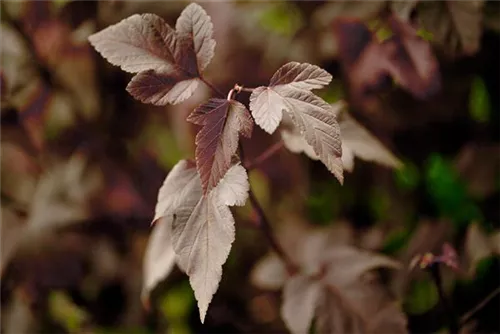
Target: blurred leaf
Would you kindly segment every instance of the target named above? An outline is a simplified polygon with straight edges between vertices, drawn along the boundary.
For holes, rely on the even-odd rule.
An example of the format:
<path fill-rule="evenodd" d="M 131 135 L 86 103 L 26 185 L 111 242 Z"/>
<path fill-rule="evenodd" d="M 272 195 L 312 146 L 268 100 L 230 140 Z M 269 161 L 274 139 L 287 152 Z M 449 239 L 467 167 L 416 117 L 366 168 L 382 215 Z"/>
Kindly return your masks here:
<path fill-rule="evenodd" d="M 483 11 L 483 23 L 485 28 L 488 29 L 492 30 L 498 33 L 500 32 L 500 20 L 498 19 L 500 15 L 500 3 L 496 1 L 486 1 Z"/>
<path fill-rule="evenodd" d="M 403 167 L 396 170 L 394 175 L 395 177 L 396 183 L 399 188 L 403 190 L 410 191 L 414 190 L 418 185 L 420 181 L 420 175 L 418 167 L 412 162 L 408 160 L 403 162 Z"/>
<path fill-rule="evenodd" d="M 73 0 L 52 0 L 53 3 L 56 8 L 59 9 L 63 8 L 63 7 L 72 1 Z"/>
<path fill-rule="evenodd" d="M 381 252 L 389 255 L 393 255 L 400 251 L 404 247 L 408 244 L 411 236 L 411 230 L 406 228 L 405 229 L 390 232 L 386 238 L 382 247 Z"/>
<path fill-rule="evenodd" d="M 463 147 L 455 158 L 454 164 L 457 171 L 466 186 L 467 191 L 474 199 L 481 200 L 493 195 L 500 188 L 499 184 L 494 180 L 498 180 L 500 175 L 500 147 L 497 143 L 470 142 Z"/>
<path fill-rule="evenodd" d="M 269 253 L 259 260 L 254 266 L 252 270 L 250 279 L 253 285 L 266 290 L 279 290 L 284 284 L 288 275 L 285 265 L 277 255 L 273 253 Z"/>
<path fill-rule="evenodd" d="M 263 10 L 259 14 L 259 22 L 262 27 L 270 32 L 289 37 L 291 37 L 303 26 L 303 19 L 299 10 L 293 3 L 282 1 L 278 2 L 270 3 L 268 7 Z"/>
<path fill-rule="evenodd" d="M 84 324 L 89 318 L 88 314 L 82 309 L 74 304 L 67 295 L 66 293 L 58 291 L 52 291 L 49 296 L 49 311 L 53 318 L 61 324 L 71 333 L 81 333 L 83 329 Z"/>
<path fill-rule="evenodd" d="M 391 168 L 397 169 L 402 167 L 402 162 L 380 141 L 367 129 L 358 122 L 342 108 L 336 108 L 336 110 L 340 110 L 338 116 L 343 149 L 342 160 L 345 170 L 352 171 L 354 167 L 354 156 L 363 160 L 379 164 Z M 350 150 L 350 154 L 346 153 Z"/>
<path fill-rule="evenodd" d="M 417 6 L 417 18 L 420 23 L 421 27 L 433 33 L 434 37 L 433 42 L 437 43 L 453 54 L 457 53 L 474 54 L 479 50 L 482 31 L 481 23 L 482 21 L 482 11 L 484 0 L 447 1 L 421 1 Z"/>
<path fill-rule="evenodd" d="M 189 285 L 188 281 L 186 280 L 181 283 L 169 289 L 164 295 L 160 302 L 160 308 L 162 312 L 169 322 L 182 322 L 186 321 L 189 316 L 191 311 L 195 304 L 195 301 L 193 292 Z"/>
<path fill-rule="evenodd" d="M 441 214 L 452 219 L 459 226 L 463 226 L 473 220 L 482 220 L 482 214 L 480 210 L 474 202 L 470 198 L 463 183 L 459 178 L 456 171 L 448 160 L 437 154 L 432 154 L 428 159 L 426 163 L 426 184 L 428 192 L 436 207 Z"/>
<path fill-rule="evenodd" d="M 316 92 L 316 94 L 328 103 L 333 104 L 344 98 L 344 87 L 342 83 L 342 81 L 334 79 L 333 79 L 331 83 L 326 87 L 320 91 Z"/>
<path fill-rule="evenodd" d="M 392 203 L 391 199 L 389 195 L 383 188 L 377 187 L 373 187 L 370 192 L 370 197 L 369 204 L 371 212 L 374 217 L 376 221 L 388 219 L 390 215 L 390 211 Z"/>
<path fill-rule="evenodd" d="M 494 255 L 499 256 L 498 247 L 494 242 L 494 239 L 490 238 L 481 228 L 479 224 L 473 223 L 468 226 L 465 242 L 465 252 L 467 257 L 468 263 L 468 273 L 471 275 L 475 274 L 480 262 Z"/>
<path fill-rule="evenodd" d="M 439 300 L 438 292 L 434 284 L 431 280 L 426 278 L 423 278 L 418 280 L 414 280 L 411 284 L 410 291 L 405 299 L 405 303 L 404 307 L 406 311 L 412 314 L 421 314 L 427 312 L 437 304 Z"/>
<path fill-rule="evenodd" d="M 307 217 L 309 217 L 313 223 L 316 223 L 322 225 L 326 225 L 332 222 L 336 216 L 340 208 L 340 204 L 337 200 L 337 191 L 340 189 L 332 182 L 324 182 L 322 183 L 316 184 L 312 187 L 312 191 L 309 195 L 306 204 L 307 212 Z"/>
<path fill-rule="evenodd" d="M 434 39 L 434 34 L 431 32 L 424 29 L 418 29 L 417 32 L 417 36 L 418 36 L 427 41 L 432 42 Z"/>
<path fill-rule="evenodd" d="M 358 332 L 379 332 L 406 333 L 406 317 L 382 287 L 373 271 L 379 268 L 397 269 L 400 265 L 396 261 L 376 253 L 364 251 L 348 246 L 328 246 L 326 239 L 319 240 L 312 238 L 305 245 L 304 252 L 311 252 L 310 257 L 317 264 L 309 263 L 301 263 L 303 272 L 294 275 L 286 281 L 283 293 L 283 302 L 281 312 L 285 323 L 292 333 L 303 333 L 308 331 L 314 315 L 316 315 L 316 327 L 320 333 L 346 333 L 351 331 Z M 319 273 L 314 268 L 324 268 Z"/>
<path fill-rule="evenodd" d="M 481 77 L 477 76 L 473 79 L 469 99 L 469 112 L 472 118 L 476 121 L 480 123 L 488 122 L 490 118 L 491 112 L 491 108 L 489 95 L 484 82 Z"/>
<path fill-rule="evenodd" d="M 376 92 L 389 89 L 389 79 L 393 79 L 400 86 L 408 91 L 416 98 L 425 99 L 437 92 L 441 86 L 441 76 L 438 63 L 430 44 L 419 37 L 415 29 L 408 23 L 393 16 L 388 21 L 393 34 L 391 38 L 383 42 L 379 42 L 367 26 L 362 21 L 345 18 L 336 20 L 333 25 L 333 29 L 339 48 L 339 58 L 344 72 L 347 76 L 351 103 L 359 108 L 370 104 L 376 97 Z"/>

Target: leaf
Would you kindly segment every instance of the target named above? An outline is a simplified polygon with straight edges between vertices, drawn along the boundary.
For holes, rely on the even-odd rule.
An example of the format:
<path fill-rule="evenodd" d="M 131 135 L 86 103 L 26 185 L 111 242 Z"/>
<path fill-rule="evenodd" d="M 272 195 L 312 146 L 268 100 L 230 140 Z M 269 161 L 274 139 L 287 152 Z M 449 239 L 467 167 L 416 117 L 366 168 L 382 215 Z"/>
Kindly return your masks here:
<path fill-rule="evenodd" d="M 346 163 L 350 154 L 351 154 L 363 160 L 378 163 L 385 166 L 393 168 L 398 168 L 402 167 L 402 162 L 395 156 L 375 137 L 365 128 L 347 113 L 343 112 L 339 121 L 342 143 L 342 148 L 344 169 L 351 171 L 354 163 Z"/>
<path fill-rule="evenodd" d="M 176 28 L 177 32 L 187 34 L 192 36 L 194 49 L 196 53 L 198 67 L 200 72 L 204 70 L 210 62 L 213 57 L 216 43 L 212 37 L 213 35 L 213 25 L 210 18 L 202 7 L 195 3 L 191 3 L 181 13 L 176 23 Z"/>
<path fill-rule="evenodd" d="M 1 222 L 0 226 L 1 238 L 0 251 L 1 249 L 0 258 L 0 274 L 3 274 L 4 270 L 17 250 L 19 244 L 22 239 L 24 230 L 24 220 L 13 210 L 6 205 L 4 203 L 1 208 Z"/>
<path fill-rule="evenodd" d="M 90 215 L 90 205 L 89 201 L 95 196 L 102 191 L 103 181 L 103 177 L 101 170 L 89 164 L 88 157 L 81 154 L 76 153 L 71 156 L 69 160 L 58 163 L 41 175 L 33 194 L 33 200 L 28 211 L 30 212 L 27 223 L 33 231 L 41 231 L 67 225 L 81 222 Z"/>
<path fill-rule="evenodd" d="M 407 23 L 394 16 L 389 19 L 389 24 L 393 33 L 392 37 L 380 43 L 364 23 L 350 19 L 338 19 L 334 25 L 334 30 L 339 46 L 339 57 L 348 80 L 351 101 L 355 104 L 362 106 L 375 97 L 377 92 L 382 89 L 387 89 L 391 87 L 390 78 L 394 79 L 397 84 L 406 89 L 416 98 L 424 99 L 436 93 L 440 88 L 440 76 L 437 61 L 428 42 L 418 36 L 416 30 Z"/>
<path fill-rule="evenodd" d="M 270 87 L 259 87 L 252 92 L 250 99 L 250 107 L 256 123 L 269 133 L 273 133 L 283 118 L 283 110 L 285 110 L 307 143 L 313 148 L 314 152 L 342 184 L 343 181 L 342 167 L 340 158 L 342 154 L 341 149 L 340 132 L 334 111 L 326 102 L 306 89 L 318 88 L 332 80 L 330 75 L 321 69 L 309 64 L 300 64 L 292 62 L 281 67 L 272 78 Z"/>
<path fill-rule="evenodd" d="M 310 243 L 315 243 L 309 246 L 316 248 L 316 265 L 324 269 L 323 273 L 308 277 L 298 273 L 287 281 L 283 295 L 282 315 L 286 325 L 294 333 L 307 333 L 314 313 L 316 319 L 316 329 L 318 333 L 406 333 L 406 318 L 393 301 L 373 271 L 379 268 L 399 268 L 399 264 L 393 260 L 379 254 L 359 250 L 350 246 L 333 246 L 326 248 L 317 246 L 314 238 L 305 247 Z"/>
<path fill-rule="evenodd" d="M 231 245 L 234 240 L 234 219 L 227 205 L 243 204 L 247 198 L 249 186 L 245 169 L 241 165 L 237 164 L 231 167 L 222 181 L 207 195 L 202 194 L 201 181 L 192 163 L 184 160 L 178 163 L 167 177 L 159 193 L 159 199 L 155 212 L 155 221 L 160 217 L 165 217 L 171 223 L 173 248 L 176 254 L 176 261 L 180 268 L 188 274 L 198 303 L 201 321 L 203 322 L 210 302 L 218 287 L 222 274 L 222 266 L 228 257 Z"/>
<path fill-rule="evenodd" d="M 289 62 L 276 71 L 270 81 L 270 87 L 274 87 L 286 84 L 288 89 L 298 89 L 309 90 L 321 88 L 329 84 L 332 79 L 331 75 L 323 69 L 317 66 L 305 63 Z"/>
<path fill-rule="evenodd" d="M 156 285 L 167 277 L 172 270 L 175 264 L 175 253 L 172 246 L 171 227 L 167 219 L 161 219 L 153 228 L 153 231 L 150 237 L 145 253 L 144 259 L 143 282 L 143 287 L 141 297 L 144 303 L 148 304 L 149 295 Z"/>
<path fill-rule="evenodd" d="M 445 1 L 433 3 L 431 2 L 420 2 L 417 7 L 417 20 L 423 28 L 432 32 L 434 36 L 434 41 L 443 46 L 452 54 L 463 53 L 468 55 L 472 55 L 479 51 L 482 32 L 482 25 L 484 0 L 473 0 L 471 1 Z"/>
<path fill-rule="evenodd" d="M 231 160 L 237 149 L 240 134 L 250 139 L 253 128 L 253 122 L 249 113 L 245 106 L 237 101 L 224 99 L 212 98 L 207 102 L 196 108 L 187 118 L 188 121 L 203 126 L 196 136 L 196 165 L 202 181 L 202 186 L 205 194 L 215 187 L 224 176 L 231 165 Z"/>
<path fill-rule="evenodd" d="M 287 270 L 284 264 L 278 256 L 272 253 L 265 256 L 256 263 L 252 270 L 251 275 L 251 280 L 252 284 L 260 288 L 268 290 L 277 290 L 281 288 L 284 284 L 288 275 Z"/>
<path fill-rule="evenodd" d="M 198 85 L 198 80 L 180 77 L 176 77 L 167 74 L 157 73 L 153 70 L 147 70 L 149 71 L 142 72 L 133 77 L 125 89 L 135 98 L 143 103 L 149 103 L 160 106 L 168 104 L 177 104 L 189 98 L 194 92 Z"/>
<path fill-rule="evenodd" d="M 322 87 L 330 82 L 332 78 L 330 74 L 317 66 L 305 63 L 290 62 L 278 69 L 271 79 L 269 87 L 259 87 L 254 90 L 250 97 L 250 107 L 256 123 L 265 131 L 271 134 L 275 131 L 282 118 L 282 111 L 288 108 L 281 95 L 277 90 L 290 90 L 294 89 L 309 90 Z"/>
<path fill-rule="evenodd" d="M 283 319 L 292 333 L 299 334 L 309 333 L 309 329 L 314 316 L 317 301 L 322 291 L 321 285 L 310 278 L 299 274 L 288 279 L 285 284 L 283 291 L 283 303 L 281 308 L 281 312 Z"/>
<path fill-rule="evenodd" d="M 480 261 L 491 256 L 495 255 L 495 245 L 490 241 L 492 241 L 480 227 L 477 223 L 473 223 L 468 226 L 465 242 L 465 250 L 468 261 L 469 266 L 468 271 L 469 274 L 474 274 L 478 265 Z"/>
<path fill-rule="evenodd" d="M 347 112 L 343 111 L 345 103 L 341 101 L 331 105 L 338 117 L 340 129 L 342 145 L 342 163 L 343 169 L 352 172 L 354 165 L 354 155 L 366 161 L 372 161 L 389 167 L 398 168 L 402 166 L 402 162 L 397 158 L 380 142 L 367 130 L 350 116 Z M 319 160 L 312 146 L 301 136 L 300 131 L 291 122 L 284 120 L 283 122 L 287 127 L 280 132 L 285 145 L 292 153 L 304 153 L 310 158 L 314 160 Z"/>
<path fill-rule="evenodd" d="M 185 34 L 176 32 L 159 16 L 152 14 L 136 14 L 89 37 L 90 42 L 98 52 L 112 64 L 120 67 L 125 71 L 138 74 L 133 78 L 127 87 L 127 91 L 135 98 L 143 102 L 159 105 L 164 105 L 168 103 L 176 104 L 191 96 L 196 88 L 199 71 L 191 37 Z"/>

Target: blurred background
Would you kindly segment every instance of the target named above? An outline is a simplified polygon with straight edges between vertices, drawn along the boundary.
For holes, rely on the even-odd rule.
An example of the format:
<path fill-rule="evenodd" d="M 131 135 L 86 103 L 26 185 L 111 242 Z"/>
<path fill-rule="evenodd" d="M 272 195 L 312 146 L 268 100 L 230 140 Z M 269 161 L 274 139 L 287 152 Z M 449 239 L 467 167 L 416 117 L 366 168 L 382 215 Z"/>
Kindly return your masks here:
<path fill-rule="evenodd" d="M 234 211 L 237 235 L 220 286 L 210 306 L 205 324 L 201 326 L 194 297 L 186 276 L 178 269 L 152 292 L 149 312 L 141 302 L 143 256 L 148 240 L 158 190 L 170 169 L 182 158 L 193 158 L 196 129 L 184 120 L 190 112 L 212 94 L 206 87 L 200 87 L 188 101 L 176 106 L 157 107 L 137 102 L 124 90 L 131 76 L 108 63 L 90 47 L 86 37 L 135 13 L 156 13 L 172 26 L 187 2 L 179 1 L 1 1 L 1 330 L 5 333 L 287 333 L 280 316 L 280 291 L 266 291 L 251 283 L 252 268 L 270 250 L 264 237 L 251 223 L 255 216 L 249 205 Z M 322 228 L 335 232 L 339 240 L 395 257 L 407 267 L 414 255 L 432 252 L 437 255 L 446 241 L 456 249 L 461 273 L 443 268 L 443 285 L 457 315 L 466 314 L 500 286 L 500 152 L 499 147 L 500 1 L 432 1 L 428 2 L 359 1 L 246 1 L 200 2 L 214 23 L 215 55 L 204 76 L 222 91 L 228 91 L 237 83 L 250 87 L 265 85 L 276 70 L 287 61 L 307 62 L 323 67 L 334 76 L 331 85 L 316 94 L 331 103 L 344 99 L 352 106 L 348 112 L 403 161 L 405 167 L 395 170 L 357 159 L 354 170 L 346 175 L 342 187 L 321 163 L 283 149 L 250 172 L 250 182 L 286 250 L 294 247 L 293 236 L 305 229 Z M 358 18 L 382 41 L 392 34 L 384 19 L 393 14 L 412 22 L 437 59 L 440 87 L 420 99 L 396 84 L 383 85 L 361 99 L 353 100 L 353 72 L 359 62 L 345 60 L 332 25 L 340 17 Z M 391 282 L 400 299 L 412 333 L 446 332 L 446 318 L 435 286 L 426 272 L 401 270 Z M 500 333 L 498 294 L 474 314 L 471 332 Z M 281 139 L 277 133 L 271 137 L 255 126 L 253 138 L 242 143 L 250 160 Z M 365 43 L 354 33 L 342 37 L 354 46 Z M 241 94 L 240 101 L 248 103 L 248 94 Z"/>

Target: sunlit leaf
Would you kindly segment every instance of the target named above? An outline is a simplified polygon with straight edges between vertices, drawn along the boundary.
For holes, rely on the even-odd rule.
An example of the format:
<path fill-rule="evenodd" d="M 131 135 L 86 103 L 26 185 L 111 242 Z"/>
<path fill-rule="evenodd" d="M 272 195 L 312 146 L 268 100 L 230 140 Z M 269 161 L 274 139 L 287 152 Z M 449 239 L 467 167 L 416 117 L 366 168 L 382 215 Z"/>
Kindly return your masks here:
<path fill-rule="evenodd" d="M 176 257 L 176 261 L 180 268 L 188 274 L 199 307 L 201 320 L 204 321 L 208 306 L 218 287 L 222 274 L 222 266 L 227 259 L 234 237 L 234 219 L 227 205 L 244 205 L 249 187 L 245 169 L 239 164 L 235 165 L 228 170 L 224 179 L 211 191 L 207 195 L 203 195 L 201 181 L 194 165 L 188 161 L 182 160 L 176 165 L 167 177 L 159 193 L 159 198 L 155 212 L 155 221 L 161 217 L 165 218 L 164 222 L 168 223 L 172 229 L 172 242 Z"/>

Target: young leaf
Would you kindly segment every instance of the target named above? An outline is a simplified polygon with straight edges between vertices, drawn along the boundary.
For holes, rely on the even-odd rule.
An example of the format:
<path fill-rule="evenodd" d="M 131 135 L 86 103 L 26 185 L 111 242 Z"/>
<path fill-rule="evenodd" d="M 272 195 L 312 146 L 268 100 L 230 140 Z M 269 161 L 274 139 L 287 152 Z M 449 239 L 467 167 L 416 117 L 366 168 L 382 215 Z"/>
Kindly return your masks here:
<path fill-rule="evenodd" d="M 224 176 L 231 165 L 231 160 L 237 149 L 240 134 L 250 139 L 253 128 L 253 121 L 248 111 L 242 103 L 232 100 L 213 98 L 197 108 L 188 116 L 187 120 L 195 124 L 203 126 L 196 136 L 196 162 L 198 171 L 202 181 L 202 186 L 205 194 L 215 187 Z"/>
<path fill-rule="evenodd" d="M 147 303 L 150 291 L 160 282 L 168 276 L 172 270 L 175 264 L 175 253 L 173 249 L 171 237 L 171 223 L 166 218 L 160 219 L 158 223 L 153 227 L 153 231 L 149 240 L 144 259 L 143 282 L 143 287 L 141 297 L 144 303 Z"/>
<path fill-rule="evenodd" d="M 296 89 L 305 90 L 309 90 L 322 87 L 328 84 L 332 78 L 330 74 L 317 66 L 305 63 L 290 62 L 282 66 L 273 76 L 268 87 L 259 87 L 252 92 L 250 99 L 250 107 L 256 123 L 265 131 L 271 134 L 275 131 L 281 120 L 283 110 L 287 110 L 287 106 L 277 89 L 282 90 L 291 90 Z"/>
<path fill-rule="evenodd" d="M 192 36 L 194 49 L 196 53 L 198 67 L 200 72 L 204 70 L 210 62 L 213 57 L 216 43 L 212 37 L 213 35 L 213 25 L 210 18 L 202 7 L 196 3 L 192 3 L 183 10 L 176 23 L 176 28 L 177 32 L 187 34 Z"/>
<path fill-rule="evenodd" d="M 234 219 L 227 205 L 241 205 L 245 203 L 248 193 L 249 186 L 246 171 L 242 166 L 238 164 L 231 167 L 226 174 L 225 178 L 211 192 L 204 196 L 202 190 L 201 181 L 195 167 L 187 161 L 180 161 L 167 177 L 160 193 L 155 215 L 155 220 L 163 216 L 171 223 L 172 233 L 172 241 L 177 263 L 188 275 L 198 303 L 201 321 L 203 322 L 210 302 L 218 287 L 222 274 L 222 266 L 225 262 L 229 253 L 234 237 Z"/>
<path fill-rule="evenodd" d="M 191 96 L 196 88 L 199 75 L 196 55 L 193 48 L 193 41 L 188 34 L 176 32 L 159 16 L 152 14 L 136 14 L 89 37 L 90 42 L 98 52 L 112 64 L 120 67 L 125 71 L 138 74 L 133 78 L 127 87 L 127 91 L 135 98 L 143 102 L 161 105 L 178 103 Z"/>
<path fill-rule="evenodd" d="M 322 287 L 319 282 L 315 281 L 309 277 L 297 274 L 287 280 L 283 290 L 283 302 L 281 312 L 283 319 L 293 334 L 301 334 L 308 333 L 312 321 L 319 297 L 322 292 Z"/>

